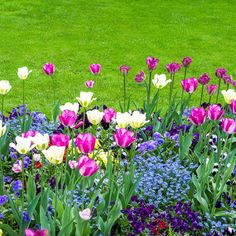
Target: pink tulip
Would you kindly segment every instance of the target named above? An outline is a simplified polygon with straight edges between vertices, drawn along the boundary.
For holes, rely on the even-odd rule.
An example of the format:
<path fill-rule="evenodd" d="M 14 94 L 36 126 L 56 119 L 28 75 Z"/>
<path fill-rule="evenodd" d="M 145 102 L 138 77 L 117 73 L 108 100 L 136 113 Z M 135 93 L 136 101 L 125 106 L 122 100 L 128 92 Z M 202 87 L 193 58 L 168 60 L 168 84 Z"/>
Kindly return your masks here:
<path fill-rule="evenodd" d="M 159 60 L 156 58 L 151 57 L 147 57 L 146 59 L 146 63 L 148 67 L 148 68 L 150 71 L 155 70 L 158 64 Z"/>
<path fill-rule="evenodd" d="M 231 110 L 233 114 L 236 114 L 236 100 L 233 99 L 231 103 Z"/>
<path fill-rule="evenodd" d="M 214 104 L 212 106 L 211 104 L 208 108 L 208 112 L 207 110 L 208 116 L 209 119 L 214 121 L 217 120 L 221 119 L 224 114 L 224 110 L 220 105 Z"/>
<path fill-rule="evenodd" d="M 192 93 L 197 89 L 198 85 L 198 80 L 195 78 L 190 78 L 188 79 L 182 80 L 181 83 L 182 87 L 186 92 L 191 94 Z"/>
<path fill-rule="evenodd" d="M 205 85 L 209 83 L 210 79 L 210 78 L 207 73 L 203 73 L 205 74 L 202 74 L 198 80 L 199 83 L 203 85 Z"/>
<path fill-rule="evenodd" d="M 93 87 L 95 82 L 92 80 L 87 81 L 85 82 L 85 86 L 88 88 L 92 88 Z"/>
<path fill-rule="evenodd" d="M 59 119 L 63 126 L 70 127 L 72 127 L 75 123 L 77 119 L 77 116 L 75 112 L 70 110 L 63 110 L 60 116 L 59 115 Z"/>
<path fill-rule="evenodd" d="M 72 128 L 77 129 L 83 126 L 83 121 L 81 120 L 79 120 L 77 124 Z"/>
<path fill-rule="evenodd" d="M 228 134 L 231 134 L 236 133 L 236 121 L 234 119 L 228 118 L 223 118 L 222 120 L 221 127 L 224 132 Z"/>
<path fill-rule="evenodd" d="M 70 160 L 69 159 L 68 164 L 71 169 L 75 169 L 78 165 L 78 162 L 74 160 Z"/>
<path fill-rule="evenodd" d="M 182 64 L 184 68 L 185 66 L 185 68 L 189 66 L 191 64 L 192 60 L 190 57 L 185 57 L 184 59 L 183 57 Z"/>
<path fill-rule="evenodd" d="M 22 137 L 25 138 L 31 137 L 35 137 L 38 132 L 33 130 L 30 130 L 24 133 L 22 133 Z"/>
<path fill-rule="evenodd" d="M 29 229 L 25 229 L 25 236 L 49 236 L 49 233 L 47 229 L 43 229 L 34 231 L 33 229 L 27 228 Z"/>
<path fill-rule="evenodd" d="M 218 86 L 216 85 L 211 84 L 213 85 L 206 85 L 206 88 L 209 95 L 211 96 L 216 93 Z"/>
<path fill-rule="evenodd" d="M 22 161 L 20 160 L 18 161 L 17 161 L 13 164 L 12 169 L 12 170 L 14 173 L 18 173 L 22 172 Z"/>
<path fill-rule="evenodd" d="M 89 68 L 92 74 L 96 74 L 95 75 L 100 73 L 101 71 L 101 65 L 99 64 L 91 64 Z"/>
<path fill-rule="evenodd" d="M 86 177 L 87 176 L 91 176 L 97 172 L 99 168 L 95 161 L 94 160 L 89 158 L 89 157 L 82 155 L 84 156 L 81 156 L 78 160 L 78 167 L 80 174 Z"/>
<path fill-rule="evenodd" d="M 137 83 L 141 83 L 145 78 L 145 74 L 144 71 L 142 71 L 136 75 L 135 80 Z"/>
<path fill-rule="evenodd" d="M 46 63 L 45 65 L 44 63 L 43 70 L 47 75 L 52 76 L 54 74 L 55 70 L 55 65 L 52 63 Z"/>
<path fill-rule="evenodd" d="M 125 65 L 122 65 L 120 68 L 120 73 L 124 75 L 127 75 L 129 70 L 130 70 L 130 67 Z"/>
<path fill-rule="evenodd" d="M 96 141 L 96 137 L 92 136 L 93 135 L 89 133 L 85 133 L 83 134 L 78 134 L 75 141 L 76 145 L 82 153 L 87 154 L 93 152 L 95 145 Z"/>
<path fill-rule="evenodd" d="M 67 148 L 69 144 L 70 138 L 68 135 L 62 134 L 53 134 L 53 136 L 51 136 L 51 145 L 62 147 L 66 147 Z"/>
<path fill-rule="evenodd" d="M 231 75 L 227 76 L 229 75 L 224 75 L 223 78 L 225 84 L 231 84 L 232 82 L 232 76 Z"/>
<path fill-rule="evenodd" d="M 203 109 L 205 108 L 194 108 L 191 112 L 191 113 L 189 117 L 189 121 L 192 123 L 197 126 L 201 125 L 205 122 L 207 114 L 207 112 Z"/>
<path fill-rule="evenodd" d="M 108 108 L 104 110 L 103 122 L 104 121 L 106 123 L 111 123 L 116 117 L 116 111 L 112 108 Z"/>
<path fill-rule="evenodd" d="M 177 72 L 181 69 L 181 66 L 176 62 L 174 62 L 166 65 L 166 70 L 167 68 L 168 73 L 173 74 Z"/>
<path fill-rule="evenodd" d="M 88 208 L 84 209 L 83 211 L 79 211 L 79 216 L 80 214 L 81 219 L 85 220 L 89 220 L 91 217 L 91 210 Z"/>
<path fill-rule="evenodd" d="M 123 147 L 121 148 L 126 148 L 132 144 L 130 143 L 133 143 L 135 141 L 134 132 L 128 130 L 123 128 L 119 129 L 117 129 L 115 134 L 114 135 L 114 139 L 118 146 Z"/>
<path fill-rule="evenodd" d="M 218 78 L 222 78 L 226 75 L 227 71 L 226 69 L 222 68 L 217 68 L 215 74 Z"/>

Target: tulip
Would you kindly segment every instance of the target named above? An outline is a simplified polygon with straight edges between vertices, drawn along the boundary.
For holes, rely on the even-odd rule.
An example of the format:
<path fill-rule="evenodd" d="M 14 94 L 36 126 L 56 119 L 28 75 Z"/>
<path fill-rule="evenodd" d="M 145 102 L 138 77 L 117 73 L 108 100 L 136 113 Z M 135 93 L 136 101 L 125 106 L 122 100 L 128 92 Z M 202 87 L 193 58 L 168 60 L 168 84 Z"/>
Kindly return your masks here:
<path fill-rule="evenodd" d="M 217 68 L 215 73 L 216 77 L 221 78 L 222 78 L 226 75 L 227 71 L 226 69 L 222 68 Z"/>
<path fill-rule="evenodd" d="M 201 125 L 205 122 L 207 114 L 207 112 L 203 109 L 205 108 L 194 108 L 191 112 L 191 113 L 189 117 L 189 121 L 192 123 L 197 126 Z"/>
<path fill-rule="evenodd" d="M 68 135 L 62 134 L 53 134 L 51 137 L 51 145 L 57 146 L 59 147 L 63 147 L 67 148 L 69 144 L 70 138 Z"/>
<path fill-rule="evenodd" d="M 124 75 L 127 75 L 130 69 L 130 67 L 125 65 L 121 65 L 123 66 L 120 66 L 120 73 Z"/>
<path fill-rule="evenodd" d="M 236 114 L 236 99 L 233 99 L 230 106 L 231 106 L 231 110 L 233 114 Z"/>
<path fill-rule="evenodd" d="M 21 67 L 23 68 L 18 68 L 18 73 L 17 74 L 20 79 L 23 80 L 27 79 L 27 78 L 32 71 L 33 70 L 28 70 L 28 68 L 26 67 Z"/>
<path fill-rule="evenodd" d="M 147 123 L 150 122 L 146 120 L 146 114 L 143 114 L 138 111 L 134 111 L 132 114 L 130 121 L 130 126 L 135 129 L 141 128 L 143 126 Z"/>
<path fill-rule="evenodd" d="M 232 75 L 227 76 L 229 75 L 224 75 L 223 77 L 224 83 L 228 85 L 229 84 L 231 84 L 232 80 Z"/>
<path fill-rule="evenodd" d="M 218 86 L 213 84 L 211 85 L 206 85 L 206 88 L 209 95 L 211 96 L 216 93 Z"/>
<path fill-rule="evenodd" d="M 119 128 L 126 128 L 130 123 L 131 116 L 128 112 L 122 113 L 118 112 L 116 116 L 116 121 Z"/>
<path fill-rule="evenodd" d="M 34 231 L 33 229 L 27 228 L 25 231 L 25 236 L 50 236 L 48 231 L 47 229 L 43 229 Z"/>
<path fill-rule="evenodd" d="M 94 85 L 94 81 L 92 80 L 87 81 L 85 82 L 85 86 L 88 88 L 92 88 Z"/>
<path fill-rule="evenodd" d="M 99 64 L 91 64 L 89 68 L 92 74 L 96 74 L 95 75 L 100 73 L 101 71 L 101 65 Z"/>
<path fill-rule="evenodd" d="M 82 153 L 87 154 L 93 152 L 95 145 L 96 141 L 96 137 L 92 136 L 93 135 L 89 133 L 85 133 L 83 134 L 78 134 L 75 141 L 76 145 Z"/>
<path fill-rule="evenodd" d="M 5 80 L 1 80 L 0 83 L 0 95 L 4 95 L 3 96 L 7 94 L 11 89 L 12 87 L 9 82 L 10 81 Z"/>
<path fill-rule="evenodd" d="M 135 76 L 135 80 L 137 83 L 141 83 L 145 78 L 145 74 L 144 71 L 142 71 Z"/>
<path fill-rule="evenodd" d="M 221 109 L 223 108 L 219 105 L 215 104 L 214 105 L 210 105 L 208 108 L 207 115 L 208 113 L 208 118 L 213 121 L 221 119 L 224 114 L 224 109 Z"/>
<path fill-rule="evenodd" d="M 59 117 L 60 122 L 64 125 L 62 126 L 71 127 L 75 124 L 75 123 L 77 119 L 77 116 L 75 112 L 73 111 L 68 110 L 64 110 L 60 116 Z"/>
<path fill-rule="evenodd" d="M 0 138 L 5 134 L 6 130 L 6 125 L 3 126 L 3 124 L 1 120 L 0 121 Z"/>
<path fill-rule="evenodd" d="M 22 161 L 20 160 L 16 162 L 15 162 L 12 167 L 12 171 L 15 173 L 19 173 L 22 172 Z"/>
<path fill-rule="evenodd" d="M 87 107 L 95 100 L 97 99 L 95 98 L 91 98 L 93 97 L 93 93 L 91 92 L 80 92 L 80 97 L 76 97 L 76 98 L 79 102 L 81 106 L 86 108 Z"/>
<path fill-rule="evenodd" d="M 134 132 L 128 130 L 123 128 L 119 129 L 117 129 L 115 134 L 114 135 L 114 139 L 116 143 L 119 147 L 126 148 L 128 147 L 135 141 Z"/>
<path fill-rule="evenodd" d="M 182 79 L 181 83 L 183 90 L 190 94 L 191 94 L 196 90 L 198 86 L 198 82 L 196 78 L 191 78 L 183 80 Z"/>
<path fill-rule="evenodd" d="M 104 111 L 103 121 L 106 123 L 110 123 L 115 120 L 116 116 L 116 111 L 112 108 L 106 108 Z"/>
<path fill-rule="evenodd" d="M 169 79 L 169 80 L 166 79 L 166 75 L 165 74 L 161 74 L 161 75 L 156 74 L 154 77 L 154 79 L 152 81 L 153 85 L 158 89 L 161 89 L 165 87 L 168 83 L 172 82 L 173 81 Z"/>
<path fill-rule="evenodd" d="M 27 138 L 31 138 L 35 137 L 38 132 L 33 130 L 29 130 L 29 131 L 22 133 L 22 137 Z"/>
<path fill-rule="evenodd" d="M 35 146 L 32 142 L 32 139 L 30 138 L 26 138 L 18 136 L 14 139 L 16 140 L 16 144 L 12 143 L 10 143 L 10 147 L 14 148 L 17 152 L 21 154 L 25 154 L 32 150 Z"/>
<path fill-rule="evenodd" d="M 225 101 L 227 104 L 231 104 L 232 100 L 235 99 L 236 101 L 236 93 L 233 89 L 229 89 L 226 91 L 227 90 L 222 90 L 221 92 L 224 97 Z"/>
<path fill-rule="evenodd" d="M 79 105 L 80 104 L 76 103 L 73 104 L 68 102 L 63 105 L 59 107 L 61 108 L 60 109 L 63 113 L 64 110 L 68 110 L 73 111 L 77 114 L 79 109 Z"/>
<path fill-rule="evenodd" d="M 181 67 L 178 63 L 174 62 L 166 65 L 166 70 L 167 68 L 168 73 L 173 74 L 177 72 L 181 69 Z"/>
<path fill-rule="evenodd" d="M 83 211 L 79 211 L 79 216 L 80 214 L 81 219 L 85 220 L 85 221 L 90 219 L 91 217 L 91 210 L 88 208 L 84 209 Z"/>
<path fill-rule="evenodd" d="M 146 59 L 146 63 L 148 67 L 148 68 L 150 71 L 155 70 L 158 64 L 159 60 L 156 58 L 151 57 L 147 57 Z"/>
<path fill-rule="evenodd" d="M 190 57 L 185 57 L 184 59 L 183 57 L 182 64 L 184 68 L 185 66 L 185 68 L 189 66 L 191 64 L 192 60 Z"/>
<path fill-rule="evenodd" d="M 224 132 L 228 134 L 231 134 L 236 133 L 236 121 L 234 119 L 228 118 L 223 118 L 222 120 L 221 127 Z"/>
<path fill-rule="evenodd" d="M 65 147 L 63 146 L 53 146 L 55 145 L 51 146 L 46 150 L 44 150 L 42 151 L 44 155 L 49 162 L 53 164 L 59 164 L 63 162 L 63 159 L 65 151 Z"/>
<path fill-rule="evenodd" d="M 210 79 L 210 78 L 207 73 L 203 73 L 205 74 L 202 74 L 198 80 L 199 83 L 203 85 L 207 85 L 209 83 Z"/>
<path fill-rule="evenodd" d="M 85 177 L 90 176 L 91 176 L 97 172 L 99 168 L 95 161 L 94 160 L 89 158 L 89 157 L 82 155 L 84 156 L 79 157 L 78 162 L 78 168 L 81 175 Z"/>
<path fill-rule="evenodd" d="M 43 70 L 47 75 L 52 76 L 54 74 L 55 70 L 55 65 L 52 63 L 46 63 L 45 65 L 44 63 Z"/>
<path fill-rule="evenodd" d="M 93 110 L 87 111 L 87 117 L 90 123 L 94 125 L 96 125 L 100 123 L 103 118 L 104 114 L 104 112 L 100 112 L 99 110 L 95 109 Z"/>
<path fill-rule="evenodd" d="M 47 149 L 50 141 L 49 136 L 48 134 L 41 135 L 43 134 L 37 133 L 32 139 L 32 140 L 36 147 L 36 149 L 41 151 L 46 149 L 46 147 Z"/>
<path fill-rule="evenodd" d="M 73 169 L 77 168 L 78 164 L 78 162 L 74 160 L 70 160 L 69 159 L 68 164 L 71 169 Z"/>

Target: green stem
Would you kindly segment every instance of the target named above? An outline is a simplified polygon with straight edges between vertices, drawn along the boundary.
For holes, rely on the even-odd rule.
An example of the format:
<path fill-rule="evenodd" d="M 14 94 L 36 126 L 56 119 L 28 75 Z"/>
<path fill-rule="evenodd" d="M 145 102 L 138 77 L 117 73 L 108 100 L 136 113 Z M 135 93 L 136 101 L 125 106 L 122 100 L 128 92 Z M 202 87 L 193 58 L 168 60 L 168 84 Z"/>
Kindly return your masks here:
<path fill-rule="evenodd" d="M 173 78 L 171 73 L 170 78 L 171 82 L 170 85 L 169 98 L 169 107 L 170 109 L 171 102 L 172 92 L 172 88 Z"/>
<path fill-rule="evenodd" d="M 42 165 L 41 170 L 41 194 L 43 192 L 44 180 L 44 174 L 43 170 L 44 166 L 44 156 L 42 155 L 41 161 Z"/>
<path fill-rule="evenodd" d="M 55 234 L 56 236 L 56 225 L 57 213 L 57 209 L 56 211 L 57 207 L 57 203 L 58 189 L 58 185 L 57 172 L 57 168 L 56 166 L 55 181 L 55 185 L 56 183 L 55 188 L 55 205 L 54 220 Z"/>
<path fill-rule="evenodd" d="M 55 82 L 53 76 L 51 76 L 52 80 L 53 88 L 53 103 L 55 107 Z"/>
<path fill-rule="evenodd" d="M 203 92 L 204 86 L 202 85 L 201 93 L 200 102 L 200 107 L 202 103 Z"/>
<path fill-rule="evenodd" d="M 124 72 L 123 74 L 123 78 L 124 86 L 123 90 L 124 88 L 124 113 L 126 110 L 126 77 Z"/>
<path fill-rule="evenodd" d="M 218 101 L 219 93 L 221 85 L 221 79 L 219 77 L 218 87 L 216 100 L 216 104 Z"/>
<path fill-rule="evenodd" d="M 2 122 L 4 122 L 4 113 L 3 115 L 4 107 L 4 95 L 2 95 L 2 105 L 1 109 L 2 113 Z"/>
<path fill-rule="evenodd" d="M 25 88 L 25 82 L 26 81 L 22 80 L 23 82 L 22 83 L 23 95 L 22 93 L 23 106 L 25 103 L 25 90 L 24 92 Z"/>
<path fill-rule="evenodd" d="M 24 168 L 24 156 L 23 154 L 21 160 L 22 164 L 21 162 L 22 174 L 22 190 L 21 194 L 22 208 L 22 213 L 24 209 L 24 182 L 25 176 L 23 175 L 25 175 L 24 171 L 25 173 Z"/>
<path fill-rule="evenodd" d="M 86 112 L 86 108 L 84 108 L 83 119 L 83 134 L 85 130 L 85 124 Z"/>
<path fill-rule="evenodd" d="M 187 69 L 187 67 L 185 67 L 184 76 L 184 81 L 186 79 Z"/>
<path fill-rule="evenodd" d="M 2 185 L 4 184 L 3 179 L 3 175 L 4 177 L 3 172 L 3 156 L 0 152 L 0 195 L 4 194 L 3 193 L 4 186 Z"/>
<path fill-rule="evenodd" d="M 211 104 L 211 100 L 212 96 L 210 94 L 209 97 L 209 102 L 207 103 Z"/>

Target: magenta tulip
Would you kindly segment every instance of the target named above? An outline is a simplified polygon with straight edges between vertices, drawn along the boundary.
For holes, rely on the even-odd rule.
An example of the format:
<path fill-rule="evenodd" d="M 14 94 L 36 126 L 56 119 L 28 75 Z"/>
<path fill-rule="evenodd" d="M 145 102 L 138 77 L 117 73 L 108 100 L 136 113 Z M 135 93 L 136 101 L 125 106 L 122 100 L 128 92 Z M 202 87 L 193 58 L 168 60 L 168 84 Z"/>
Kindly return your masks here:
<path fill-rule="evenodd" d="M 228 134 L 231 134 L 236 133 L 236 121 L 234 119 L 228 118 L 223 118 L 221 123 L 221 127 L 224 132 Z"/>
<path fill-rule="evenodd" d="M 226 75 L 227 71 L 226 69 L 222 68 L 217 68 L 215 74 L 218 78 L 222 78 Z"/>
<path fill-rule="evenodd" d="M 234 99 L 233 99 L 230 106 L 231 106 L 231 110 L 233 114 L 236 114 L 236 100 Z"/>
<path fill-rule="evenodd" d="M 116 111 L 112 108 L 108 108 L 104 110 L 103 122 L 104 121 L 106 123 L 111 123 L 114 119 L 115 121 L 116 115 Z"/>
<path fill-rule="evenodd" d="M 167 68 L 168 73 L 173 74 L 177 72 L 181 69 L 181 66 L 176 62 L 174 62 L 166 65 L 166 70 Z"/>
<path fill-rule="evenodd" d="M 216 93 L 218 87 L 219 86 L 215 85 L 211 84 L 213 85 L 206 85 L 207 93 L 211 96 Z"/>
<path fill-rule="evenodd" d="M 38 132 L 33 130 L 30 130 L 24 133 L 22 133 L 22 137 L 26 138 L 31 137 L 35 137 Z"/>
<path fill-rule="evenodd" d="M 96 74 L 95 75 L 100 73 L 101 71 L 101 65 L 99 64 L 91 64 L 89 68 L 92 74 Z"/>
<path fill-rule="evenodd" d="M 59 119 L 62 124 L 63 125 L 67 127 L 72 127 L 75 123 L 77 119 L 77 116 L 75 112 L 70 110 L 63 110 L 61 116 L 60 114 Z"/>
<path fill-rule="evenodd" d="M 78 160 L 78 167 L 80 174 L 86 177 L 88 176 L 92 176 L 94 174 L 98 171 L 99 167 L 94 160 L 84 155 L 82 156 L 80 156 Z"/>
<path fill-rule="evenodd" d="M 183 57 L 182 63 L 183 67 L 187 68 L 191 63 L 192 61 L 193 60 L 189 57 L 185 57 L 184 59 Z"/>
<path fill-rule="evenodd" d="M 85 82 L 85 86 L 88 88 L 92 88 L 93 87 L 95 82 L 92 80 L 87 81 Z"/>
<path fill-rule="evenodd" d="M 95 146 L 96 140 L 96 136 L 95 138 L 92 134 L 88 133 L 83 133 L 85 134 L 78 134 L 75 141 L 76 146 L 77 146 L 82 153 L 87 154 L 93 152 Z"/>
<path fill-rule="evenodd" d="M 232 82 L 232 76 L 230 75 L 224 75 L 223 78 L 225 84 L 231 84 Z"/>
<path fill-rule="evenodd" d="M 25 230 L 25 236 L 49 236 L 49 233 L 47 229 L 43 229 L 34 231 L 33 229 L 28 228 L 26 229 Z"/>
<path fill-rule="evenodd" d="M 195 78 L 191 78 L 183 80 L 181 82 L 182 87 L 184 90 L 185 91 L 190 94 L 191 94 L 197 89 L 198 85 L 198 80 Z"/>
<path fill-rule="evenodd" d="M 232 79 L 231 84 L 233 87 L 236 87 L 236 81 L 233 81 Z"/>
<path fill-rule="evenodd" d="M 207 115 L 208 113 L 208 118 L 213 121 L 221 119 L 224 114 L 224 110 L 220 105 L 214 104 L 212 106 L 211 104 L 208 108 Z"/>
<path fill-rule="evenodd" d="M 210 78 L 207 73 L 203 73 L 205 74 L 202 74 L 198 80 L 199 83 L 203 85 L 205 85 L 209 83 L 210 79 Z"/>
<path fill-rule="evenodd" d="M 156 58 L 151 57 L 147 57 L 146 59 L 146 63 L 148 67 L 148 68 L 150 71 L 155 70 L 158 64 L 159 60 Z"/>
<path fill-rule="evenodd" d="M 197 126 L 202 125 L 205 121 L 207 116 L 207 112 L 203 109 L 205 108 L 194 108 L 191 112 L 190 116 L 189 117 L 189 121 L 195 125 Z"/>
<path fill-rule="evenodd" d="M 54 74 L 55 70 L 55 65 L 51 63 L 46 63 L 45 65 L 44 63 L 43 70 L 46 74 L 50 76 Z"/>
<path fill-rule="evenodd" d="M 70 138 L 68 135 L 62 134 L 54 134 L 51 136 L 51 140 L 50 144 L 56 146 L 65 147 L 67 148 L 69 144 Z"/>
<path fill-rule="evenodd" d="M 130 146 L 132 142 L 133 143 L 135 141 L 134 132 L 128 130 L 123 128 L 119 129 L 117 129 L 115 134 L 114 135 L 114 139 L 118 146 L 123 147 L 121 148 L 126 148 Z"/>
<path fill-rule="evenodd" d="M 145 74 L 144 71 L 142 71 L 136 75 L 135 80 L 137 83 L 141 83 L 145 78 Z"/>
<path fill-rule="evenodd" d="M 125 65 L 121 65 L 123 66 L 120 66 L 120 73 L 124 75 L 127 75 L 130 69 L 130 67 Z"/>

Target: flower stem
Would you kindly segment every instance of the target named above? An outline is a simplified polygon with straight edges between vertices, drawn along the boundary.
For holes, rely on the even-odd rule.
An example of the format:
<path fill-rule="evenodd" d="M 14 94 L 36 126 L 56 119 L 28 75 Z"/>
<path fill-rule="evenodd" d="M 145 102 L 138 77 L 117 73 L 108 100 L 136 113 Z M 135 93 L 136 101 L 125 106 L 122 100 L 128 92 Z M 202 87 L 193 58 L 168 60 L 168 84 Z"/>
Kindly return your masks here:
<path fill-rule="evenodd" d="M 200 107 L 202 103 L 203 92 L 204 86 L 202 84 L 201 94 L 200 103 Z"/>
<path fill-rule="evenodd" d="M 148 90 L 147 99 L 147 105 L 149 111 L 150 105 L 150 99 L 151 89 L 151 85 L 152 71 L 150 71 L 149 74 Z"/>
<path fill-rule="evenodd" d="M 26 81 L 22 80 L 22 87 L 23 91 L 22 96 L 23 106 L 25 103 L 25 91 L 24 93 L 25 87 L 25 82 Z"/>
<path fill-rule="evenodd" d="M 52 80 L 53 88 L 53 104 L 55 107 L 55 82 L 53 76 L 51 76 Z"/>
<path fill-rule="evenodd" d="M 221 79 L 219 79 L 218 86 L 217 95 L 216 100 L 216 104 L 218 101 L 219 94 L 221 83 Z"/>
<path fill-rule="evenodd" d="M 185 67 L 184 76 L 184 81 L 186 79 L 187 69 L 187 67 Z"/>
<path fill-rule="evenodd" d="M 24 156 L 23 154 L 21 160 L 22 164 L 21 162 L 22 174 L 22 191 L 21 195 L 22 207 L 22 213 L 24 209 L 24 178 L 25 180 L 24 173 L 25 175 L 24 171 L 25 173 L 24 168 Z"/>
<path fill-rule="evenodd" d="M 126 110 L 126 77 L 124 72 L 123 74 L 123 78 L 124 86 L 123 90 L 124 88 L 124 113 Z"/>
<path fill-rule="evenodd" d="M 209 95 L 209 102 L 207 103 L 211 104 L 211 97 L 213 96 Z"/>
<path fill-rule="evenodd" d="M 85 130 L 85 124 L 86 112 L 86 108 L 84 108 L 83 119 L 83 134 Z"/>
<path fill-rule="evenodd" d="M 4 113 L 3 115 L 4 107 L 4 95 L 2 95 L 2 105 L 1 109 L 2 115 L 2 122 L 4 122 Z"/>

